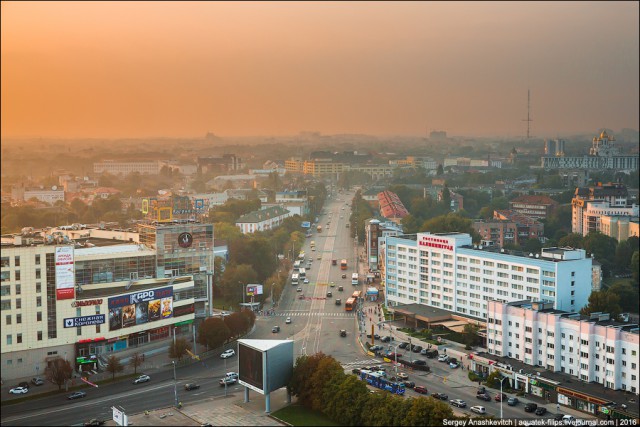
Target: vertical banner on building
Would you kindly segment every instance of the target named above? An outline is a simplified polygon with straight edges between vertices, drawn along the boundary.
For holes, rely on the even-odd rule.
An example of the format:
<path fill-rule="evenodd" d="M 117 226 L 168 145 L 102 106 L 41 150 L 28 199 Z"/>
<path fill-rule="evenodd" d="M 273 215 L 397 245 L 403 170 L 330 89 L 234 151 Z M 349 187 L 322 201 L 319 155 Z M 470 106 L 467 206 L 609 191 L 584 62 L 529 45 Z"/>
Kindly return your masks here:
<path fill-rule="evenodd" d="M 146 198 L 142 200 L 142 213 L 144 214 L 148 214 L 149 210 L 149 199 Z"/>
<path fill-rule="evenodd" d="M 74 257 L 74 248 L 71 246 L 60 246 L 55 248 L 55 266 L 56 288 L 56 296 L 57 300 L 70 299 L 75 299 L 75 280 Z"/>

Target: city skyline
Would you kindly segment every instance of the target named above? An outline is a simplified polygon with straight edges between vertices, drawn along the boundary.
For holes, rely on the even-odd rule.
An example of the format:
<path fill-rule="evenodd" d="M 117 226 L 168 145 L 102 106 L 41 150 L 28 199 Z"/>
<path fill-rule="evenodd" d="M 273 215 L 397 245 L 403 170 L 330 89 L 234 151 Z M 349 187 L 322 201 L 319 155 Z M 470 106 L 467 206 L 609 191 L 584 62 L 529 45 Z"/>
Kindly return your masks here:
<path fill-rule="evenodd" d="M 424 135 L 432 130 L 443 130 L 452 136 L 526 136 L 527 90 L 531 90 L 531 136 L 552 137 L 600 129 L 637 128 L 639 112 L 638 2 L 516 2 L 320 3 L 138 2 L 126 3 L 2 2 L 2 137 L 99 138 L 200 137 L 209 131 L 221 136 L 290 135 L 309 130 L 325 134 Z"/>

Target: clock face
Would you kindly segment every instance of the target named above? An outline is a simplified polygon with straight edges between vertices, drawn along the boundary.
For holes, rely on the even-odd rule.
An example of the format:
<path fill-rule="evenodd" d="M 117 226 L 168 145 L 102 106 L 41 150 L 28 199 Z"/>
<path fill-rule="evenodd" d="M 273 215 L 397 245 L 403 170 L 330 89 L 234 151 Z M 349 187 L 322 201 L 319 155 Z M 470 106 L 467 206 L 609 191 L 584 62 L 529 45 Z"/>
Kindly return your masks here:
<path fill-rule="evenodd" d="M 191 234 L 186 232 L 185 233 L 181 233 L 178 238 L 178 243 L 180 247 L 187 248 L 191 246 L 193 242 L 193 238 Z"/>

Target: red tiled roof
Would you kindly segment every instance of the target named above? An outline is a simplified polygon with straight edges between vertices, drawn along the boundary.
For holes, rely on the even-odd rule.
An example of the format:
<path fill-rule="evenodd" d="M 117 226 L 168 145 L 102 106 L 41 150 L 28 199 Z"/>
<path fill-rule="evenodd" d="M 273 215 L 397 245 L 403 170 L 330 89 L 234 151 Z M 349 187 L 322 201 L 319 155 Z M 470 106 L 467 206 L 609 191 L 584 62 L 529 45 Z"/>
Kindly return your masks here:
<path fill-rule="evenodd" d="M 402 218 L 409 215 L 409 213 L 402 203 L 399 198 L 395 193 L 388 191 L 384 191 L 379 193 L 378 194 L 378 200 L 380 207 L 381 214 L 386 218 Z"/>

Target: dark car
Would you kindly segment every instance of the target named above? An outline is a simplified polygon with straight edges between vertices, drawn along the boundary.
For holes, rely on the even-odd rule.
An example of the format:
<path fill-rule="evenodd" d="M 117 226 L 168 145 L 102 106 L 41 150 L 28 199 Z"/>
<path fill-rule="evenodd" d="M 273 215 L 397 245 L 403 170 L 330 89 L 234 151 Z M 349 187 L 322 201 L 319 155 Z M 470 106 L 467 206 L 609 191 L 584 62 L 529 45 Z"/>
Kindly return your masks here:
<path fill-rule="evenodd" d="M 82 391 L 76 391 L 67 397 L 68 400 L 73 400 L 86 397 L 86 393 Z"/>
<path fill-rule="evenodd" d="M 527 403 L 524 408 L 525 412 L 534 412 L 537 408 L 538 407 L 536 403 Z"/>
<path fill-rule="evenodd" d="M 332 292 L 330 291 L 326 293 L 326 297 L 332 297 Z"/>
<path fill-rule="evenodd" d="M 85 426 L 99 426 L 104 425 L 106 421 L 102 420 L 99 420 L 95 418 L 93 418 L 83 424 Z"/>
<path fill-rule="evenodd" d="M 404 349 L 408 347 L 409 343 L 405 342 L 401 342 L 403 343 L 400 343 L 398 347 L 402 349 Z"/>
<path fill-rule="evenodd" d="M 391 340 L 392 339 L 388 336 L 384 336 L 379 339 L 383 342 L 390 342 Z"/>
<path fill-rule="evenodd" d="M 427 394 L 428 392 L 427 388 L 422 386 L 415 386 L 414 389 L 415 392 L 422 394 Z"/>
<path fill-rule="evenodd" d="M 367 338 L 371 338 L 373 336 L 371 334 L 367 334 L 366 336 Z"/>
<path fill-rule="evenodd" d="M 424 366 L 426 365 L 426 361 L 422 360 L 414 360 L 413 362 L 415 365 Z"/>
<path fill-rule="evenodd" d="M 393 359 L 392 360 L 396 358 L 402 358 L 403 356 L 403 354 L 392 352 L 386 355 L 388 356 L 385 356 L 389 359 Z"/>
<path fill-rule="evenodd" d="M 543 407 L 539 407 L 535 410 L 535 414 L 541 416 L 546 414 L 547 410 L 547 409 Z"/>
<path fill-rule="evenodd" d="M 39 377 L 36 377 L 31 380 L 31 381 L 34 385 L 39 386 L 43 385 L 44 384 L 44 380 L 43 379 Z"/>
<path fill-rule="evenodd" d="M 200 388 L 200 385 L 199 385 L 195 383 L 188 383 L 187 385 L 186 383 L 184 387 L 186 391 L 195 390 Z"/>
<path fill-rule="evenodd" d="M 480 386 L 477 391 L 477 394 L 485 394 L 486 392 L 486 390 L 484 386 Z"/>
<path fill-rule="evenodd" d="M 361 371 L 359 368 L 356 368 L 352 369 L 352 374 L 354 374 L 358 375 L 362 372 Z"/>
<path fill-rule="evenodd" d="M 415 382 L 411 381 L 404 381 L 403 383 L 406 388 L 414 388 L 415 386 Z"/>
<path fill-rule="evenodd" d="M 442 400 L 448 400 L 448 395 L 447 395 L 443 393 L 432 393 L 431 396 L 437 399 Z"/>
<path fill-rule="evenodd" d="M 335 305 L 341 305 L 342 303 L 341 299 L 336 299 L 335 301 Z"/>
<path fill-rule="evenodd" d="M 412 349 L 412 350 L 414 353 L 418 353 L 422 350 L 422 346 L 417 345 L 419 346 L 414 346 Z"/>
<path fill-rule="evenodd" d="M 487 394 L 486 393 L 484 394 L 477 394 L 477 396 L 476 397 L 481 400 L 487 401 L 491 401 L 491 397 Z"/>
<path fill-rule="evenodd" d="M 29 389 L 29 383 L 25 382 L 21 382 L 17 385 L 20 387 L 23 387 Z"/>
<path fill-rule="evenodd" d="M 556 414 L 553 419 L 556 421 L 562 421 L 564 417 L 564 414 Z"/>
<path fill-rule="evenodd" d="M 343 279 L 347 277 L 346 274 L 343 273 L 341 276 Z"/>
<path fill-rule="evenodd" d="M 380 340 L 379 339 L 381 338 L 379 334 L 374 334 L 374 339 Z"/>
<path fill-rule="evenodd" d="M 347 335 L 347 334 L 346 330 L 342 329 L 344 330 L 340 330 L 340 336 L 342 337 L 346 337 Z"/>

